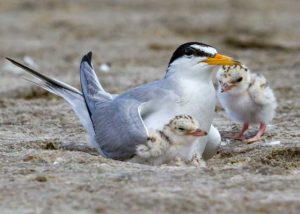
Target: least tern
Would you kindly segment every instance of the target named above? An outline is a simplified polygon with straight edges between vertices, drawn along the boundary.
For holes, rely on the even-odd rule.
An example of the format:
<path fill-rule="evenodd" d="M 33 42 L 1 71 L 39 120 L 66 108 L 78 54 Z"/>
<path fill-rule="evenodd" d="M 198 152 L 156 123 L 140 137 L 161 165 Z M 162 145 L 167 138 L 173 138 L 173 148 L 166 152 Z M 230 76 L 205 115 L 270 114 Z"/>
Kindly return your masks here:
<path fill-rule="evenodd" d="M 222 68 L 217 72 L 218 88 L 218 96 L 221 104 L 224 108 L 229 118 L 237 122 L 243 122 L 243 127 L 240 132 L 233 137 L 234 139 L 241 140 L 245 140 L 244 133 L 248 128 L 249 124 L 260 124 L 259 130 L 255 136 L 246 140 L 247 143 L 251 143 L 259 140 L 264 133 L 266 128 L 266 125 L 273 119 L 277 105 L 276 99 L 265 77 L 259 74 L 251 73 L 249 69 L 244 66 L 235 66 L 227 67 L 228 66 Z"/>
<path fill-rule="evenodd" d="M 217 53 L 216 49 L 206 44 L 195 42 L 191 42 L 180 45 L 176 50 L 171 58 L 164 77 L 162 79 L 133 88 L 119 95 L 112 95 L 104 90 L 99 81 L 92 66 L 92 52 L 86 54 L 82 59 L 80 67 L 80 78 L 82 91 L 79 90 L 62 82 L 46 76 L 14 60 L 7 58 L 11 62 L 28 72 L 37 78 L 33 82 L 39 86 L 64 98 L 71 106 L 87 131 L 91 143 L 99 152 L 102 155 L 109 158 L 121 160 L 127 160 L 134 156 L 137 145 L 146 143 L 148 136 L 148 129 L 159 130 L 163 128 L 163 125 L 176 116 L 182 114 L 188 114 L 195 118 L 200 124 L 200 128 L 208 133 L 208 137 L 200 140 L 194 151 L 201 155 L 205 148 L 203 156 L 209 159 L 216 151 L 216 149 L 220 143 L 220 136 L 218 130 L 211 125 L 214 116 L 215 102 L 215 92 L 211 78 L 212 72 L 216 66 L 223 65 L 236 65 L 241 64 L 230 57 Z M 205 147 L 208 140 L 208 145 L 206 150 Z"/>
<path fill-rule="evenodd" d="M 142 144 L 137 146 L 136 151 L 136 156 L 131 160 L 132 162 L 145 163 L 152 165 L 159 165 L 176 161 L 176 159 L 179 159 L 186 163 L 192 160 L 194 154 L 193 152 L 194 144 L 197 143 L 200 138 L 207 135 L 207 132 L 199 129 L 199 125 L 197 121 L 189 115 L 179 115 L 174 118 L 160 130 L 149 130 L 149 136 L 146 144 Z"/>

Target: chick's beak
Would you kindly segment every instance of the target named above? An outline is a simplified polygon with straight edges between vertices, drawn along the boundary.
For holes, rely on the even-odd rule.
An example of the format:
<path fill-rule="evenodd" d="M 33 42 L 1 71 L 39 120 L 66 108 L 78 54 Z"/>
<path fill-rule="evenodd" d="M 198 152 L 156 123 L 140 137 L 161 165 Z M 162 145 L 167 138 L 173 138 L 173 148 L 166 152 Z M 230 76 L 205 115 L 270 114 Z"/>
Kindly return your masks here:
<path fill-rule="evenodd" d="M 228 66 L 236 65 L 240 65 L 242 64 L 238 61 L 237 61 L 230 57 L 220 54 L 217 53 L 217 54 L 212 57 L 207 57 L 209 58 L 201 62 L 204 62 L 210 65 L 230 65 Z"/>
<path fill-rule="evenodd" d="M 196 129 L 195 131 L 192 131 L 188 133 L 189 135 L 196 136 L 206 136 L 207 134 L 207 132 L 200 129 Z"/>
<path fill-rule="evenodd" d="M 233 85 L 230 85 L 226 83 L 225 83 L 221 85 L 221 93 L 227 92 L 228 91 L 232 89 Z"/>

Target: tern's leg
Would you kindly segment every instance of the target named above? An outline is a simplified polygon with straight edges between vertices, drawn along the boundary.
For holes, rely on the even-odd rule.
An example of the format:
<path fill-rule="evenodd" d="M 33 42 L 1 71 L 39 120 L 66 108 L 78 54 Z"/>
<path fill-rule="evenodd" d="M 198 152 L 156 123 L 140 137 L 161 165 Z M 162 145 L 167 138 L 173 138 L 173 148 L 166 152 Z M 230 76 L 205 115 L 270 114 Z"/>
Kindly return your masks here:
<path fill-rule="evenodd" d="M 245 136 L 244 138 L 244 132 L 248 129 L 249 125 L 249 123 L 244 123 L 242 128 L 239 133 L 233 136 L 232 139 L 238 140 L 242 140 L 240 141 L 244 140 Z"/>
<path fill-rule="evenodd" d="M 254 142 L 260 140 L 261 137 L 264 133 L 266 128 L 266 124 L 262 122 L 260 124 L 259 130 L 255 136 L 251 138 L 246 140 L 247 143 L 249 144 Z"/>
<path fill-rule="evenodd" d="M 159 132 L 154 131 L 149 133 L 149 136 L 145 145 L 143 144 L 138 146 L 136 151 L 137 155 L 143 158 L 148 158 L 161 156 L 166 151 L 169 146 L 169 142 L 168 142 L 161 136 Z"/>

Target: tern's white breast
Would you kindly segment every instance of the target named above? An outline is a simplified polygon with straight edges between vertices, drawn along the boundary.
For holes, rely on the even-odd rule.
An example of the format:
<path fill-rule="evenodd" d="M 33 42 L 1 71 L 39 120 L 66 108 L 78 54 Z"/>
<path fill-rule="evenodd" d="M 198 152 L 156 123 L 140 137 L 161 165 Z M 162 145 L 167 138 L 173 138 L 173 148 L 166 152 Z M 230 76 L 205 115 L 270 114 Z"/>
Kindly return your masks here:
<path fill-rule="evenodd" d="M 200 128 L 207 131 L 209 130 L 211 123 L 213 119 L 215 106 L 215 91 L 211 81 L 205 81 L 200 82 L 195 80 L 186 80 L 184 81 L 178 81 L 176 85 L 180 99 L 176 102 L 172 103 L 166 103 L 162 106 L 156 111 L 148 117 L 145 120 L 146 127 L 152 129 L 157 129 L 161 130 L 165 124 L 166 124 L 177 115 L 184 114 L 190 115 L 196 119 L 199 123 Z"/>

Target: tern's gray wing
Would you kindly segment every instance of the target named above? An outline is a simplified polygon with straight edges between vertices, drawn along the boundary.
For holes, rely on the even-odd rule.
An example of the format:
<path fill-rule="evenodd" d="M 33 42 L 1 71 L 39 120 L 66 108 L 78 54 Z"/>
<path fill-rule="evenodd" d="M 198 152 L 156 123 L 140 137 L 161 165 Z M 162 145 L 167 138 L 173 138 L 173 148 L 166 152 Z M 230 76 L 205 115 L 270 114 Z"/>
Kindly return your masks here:
<path fill-rule="evenodd" d="M 147 130 L 141 118 L 140 113 L 143 104 L 133 99 L 116 99 L 112 101 L 104 103 L 103 102 L 95 103 L 96 107 L 94 113 L 92 114 L 92 118 L 96 134 L 96 140 L 100 147 L 103 153 L 109 158 L 121 160 L 125 160 L 135 156 L 136 146 L 140 144 L 145 144 L 148 136 Z"/>
<path fill-rule="evenodd" d="M 172 106 L 175 107 L 175 104 L 180 102 L 180 97 L 172 90 L 167 89 L 163 87 L 164 80 L 158 80 L 129 90 L 126 92 L 118 96 L 117 98 L 128 99 L 134 99 L 140 102 L 144 103 L 142 108 L 141 111 L 141 115 L 142 119 L 145 119 L 150 116 L 151 118 L 151 114 L 164 108 L 168 108 Z"/>
<path fill-rule="evenodd" d="M 148 137 L 146 129 L 140 115 L 141 102 L 135 99 L 117 97 L 113 98 L 111 94 L 107 93 L 100 84 L 94 70 L 91 62 L 92 58 L 91 52 L 82 58 L 80 69 L 80 78 L 83 95 L 92 120 L 96 138 L 96 141 L 104 155 L 109 158 L 123 160 L 131 158 L 135 153 L 136 145 L 146 143 L 147 137 Z"/>
<path fill-rule="evenodd" d="M 164 87 L 165 83 L 164 79 L 160 80 L 159 80 L 145 84 L 139 86 L 131 89 L 119 95 L 120 97 L 130 99 L 135 99 L 140 101 L 141 102 L 147 102 L 154 99 L 157 100 L 161 99 L 164 100 L 168 99 L 170 100 L 174 100 L 179 99 L 179 96 L 172 90 L 170 90 Z"/>
<path fill-rule="evenodd" d="M 81 86 L 86 105 L 90 115 L 92 115 L 96 108 L 95 103 L 100 101 L 105 102 L 107 102 L 113 99 L 112 95 L 105 91 L 98 80 L 98 79 L 92 65 L 92 52 L 90 52 L 84 56 L 83 57 L 80 66 L 80 78 Z"/>

